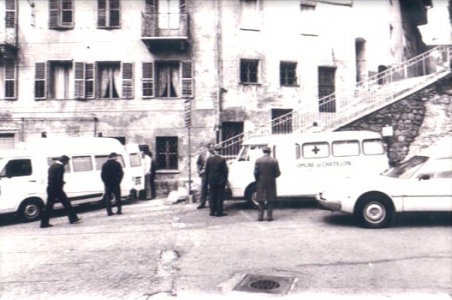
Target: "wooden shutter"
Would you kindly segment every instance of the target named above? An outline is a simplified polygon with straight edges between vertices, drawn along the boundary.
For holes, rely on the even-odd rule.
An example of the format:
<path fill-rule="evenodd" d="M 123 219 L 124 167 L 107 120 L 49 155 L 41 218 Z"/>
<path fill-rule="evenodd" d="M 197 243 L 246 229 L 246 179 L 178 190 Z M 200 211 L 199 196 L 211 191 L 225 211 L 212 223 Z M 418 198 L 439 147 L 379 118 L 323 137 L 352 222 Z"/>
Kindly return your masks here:
<path fill-rule="evenodd" d="M 4 68 L 4 98 L 7 99 L 16 99 L 17 97 L 16 93 L 17 89 L 17 72 L 16 65 L 15 61 L 5 61 Z"/>
<path fill-rule="evenodd" d="M 86 63 L 85 66 L 85 95 L 87 99 L 94 99 L 95 97 L 95 78 L 94 73 L 95 75 L 94 63 Z"/>
<path fill-rule="evenodd" d="M 119 0 L 108 0 L 109 2 L 108 22 L 107 26 L 114 27 L 119 27 L 120 25 L 120 5 Z"/>
<path fill-rule="evenodd" d="M 106 21 L 106 9 L 107 11 L 106 5 L 106 1 L 108 0 L 98 0 L 98 18 L 97 23 L 98 27 L 103 27 L 107 26 Z"/>
<path fill-rule="evenodd" d="M 6 0 L 5 3 L 5 28 L 13 28 L 13 30 L 16 26 L 16 5 L 15 0 Z"/>
<path fill-rule="evenodd" d="M 145 12 L 149 14 L 155 14 L 156 12 L 156 1 L 154 0 L 146 0 L 145 7 Z"/>
<path fill-rule="evenodd" d="M 57 0 L 49 0 L 49 28 L 53 29 L 59 27 L 59 1 Z"/>
<path fill-rule="evenodd" d="M 155 88 L 154 81 L 154 63 L 152 62 L 143 62 L 142 67 L 142 94 L 143 98 L 154 97 L 154 86 Z"/>
<path fill-rule="evenodd" d="M 46 81 L 47 77 L 47 63 L 43 62 L 40 62 L 35 64 L 35 99 L 38 100 L 46 99 L 47 95 L 47 85 Z"/>
<path fill-rule="evenodd" d="M 86 97 L 85 90 L 86 92 L 85 77 L 85 63 L 83 62 L 75 62 L 75 72 L 74 76 L 75 80 L 74 91 L 74 95 L 75 99 L 85 99 Z"/>
<path fill-rule="evenodd" d="M 132 63 L 122 63 L 121 69 L 122 73 L 122 98 L 129 99 L 133 99 L 134 93 L 133 94 L 134 87 L 133 80 L 134 76 L 133 68 L 134 64 Z"/>
<path fill-rule="evenodd" d="M 181 96 L 184 97 L 193 97 L 193 85 L 194 85 L 193 81 L 192 62 L 182 62 L 181 65 L 181 74 L 182 72 L 181 81 Z"/>
<path fill-rule="evenodd" d="M 181 14 L 185 14 L 186 12 L 186 1 L 184 0 L 180 0 L 180 12 Z"/>
<path fill-rule="evenodd" d="M 73 17 L 74 13 L 73 6 L 73 1 L 71 0 L 61 0 L 61 26 L 62 26 L 66 28 L 72 28 L 73 26 Z"/>

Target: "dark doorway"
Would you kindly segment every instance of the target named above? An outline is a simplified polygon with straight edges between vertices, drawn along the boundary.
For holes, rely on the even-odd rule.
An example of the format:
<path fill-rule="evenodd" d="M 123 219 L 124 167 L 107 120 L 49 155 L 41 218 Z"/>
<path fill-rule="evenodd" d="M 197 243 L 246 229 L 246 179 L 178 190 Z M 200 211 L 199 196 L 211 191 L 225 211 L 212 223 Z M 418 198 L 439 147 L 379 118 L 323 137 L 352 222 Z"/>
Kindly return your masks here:
<path fill-rule="evenodd" d="M 236 156 L 239 152 L 242 142 L 243 136 L 244 126 L 243 122 L 222 122 L 221 138 L 222 141 L 226 141 L 222 148 L 224 148 L 222 152 L 223 155 L 231 158 Z"/>
<path fill-rule="evenodd" d="M 291 133 L 293 132 L 292 115 L 292 109 L 272 109 L 271 111 L 272 127 L 272 134 L 284 134 Z"/>
<path fill-rule="evenodd" d="M 318 72 L 318 84 L 319 108 L 319 112 L 336 112 L 336 101 L 334 95 L 331 97 L 327 97 L 335 93 L 335 74 L 336 68 L 332 67 L 319 67 Z M 324 99 L 326 97 L 328 98 Z"/>

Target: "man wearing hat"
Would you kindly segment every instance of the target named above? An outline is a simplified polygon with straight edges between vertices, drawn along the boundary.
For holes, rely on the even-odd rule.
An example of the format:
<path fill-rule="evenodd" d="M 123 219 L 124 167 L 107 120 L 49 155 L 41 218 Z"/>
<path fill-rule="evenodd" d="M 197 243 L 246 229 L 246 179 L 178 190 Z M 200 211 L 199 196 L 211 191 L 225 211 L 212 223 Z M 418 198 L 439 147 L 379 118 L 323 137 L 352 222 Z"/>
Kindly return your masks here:
<path fill-rule="evenodd" d="M 267 221 L 273 221 L 273 205 L 277 198 L 276 178 L 281 174 L 278 161 L 274 158 L 270 156 L 271 150 L 269 147 L 263 147 L 263 153 L 264 155 L 255 161 L 254 175 L 257 183 L 256 187 L 258 206 L 259 210 L 258 215 L 258 221 L 263 221 L 265 205 L 265 201 L 267 204 Z"/>
<path fill-rule="evenodd" d="M 40 224 L 40 228 L 45 228 L 53 226 L 49 222 L 50 216 L 54 206 L 54 203 L 60 201 L 67 213 L 70 223 L 73 224 L 81 222 L 81 220 L 74 211 L 71 204 L 66 195 L 63 189 L 64 183 L 65 185 L 64 178 L 65 167 L 70 159 L 68 156 L 64 155 L 60 157 L 59 156 L 58 160 L 49 167 L 48 172 L 47 200 Z"/>
<path fill-rule="evenodd" d="M 117 154 L 113 152 L 108 156 L 108 160 L 103 164 L 101 172 L 101 177 L 104 184 L 105 190 L 104 195 L 104 199 L 108 216 L 112 216 L 113 214 L 110 200 L 111 194 L 114 194 L 117 204 L 117 214 L 121 214 L 121 193 L 120 184 L 124 175 L 121 164 L 117 160 Z"/>
<path fill-rule="evenodd" d="M 223 206 L 225 190 L 228 178 L 228 170 L 226 162 L 226 159 L 220 156 L 221 147 L 217 146 L 211 148 L 211 156 L 207 159 L 206 163 L 205 172 L 206 179 L 209 186 L 209 192 L 210 198 L 209 200 L 210 216 L 215 216 L 220 217 L 228 215 L 223 212 Z"/>

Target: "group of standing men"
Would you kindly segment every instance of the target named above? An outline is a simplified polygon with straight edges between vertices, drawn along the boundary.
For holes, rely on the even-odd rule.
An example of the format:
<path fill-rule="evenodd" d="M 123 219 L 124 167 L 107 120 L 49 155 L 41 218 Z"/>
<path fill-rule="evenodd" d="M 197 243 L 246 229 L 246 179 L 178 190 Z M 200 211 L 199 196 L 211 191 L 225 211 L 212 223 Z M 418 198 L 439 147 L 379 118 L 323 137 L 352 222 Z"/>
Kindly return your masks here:
<path fill-rule="evenodd" d="M 71 224 L 81 223 L 81 218 L 77 216 L 64 190 L 64 179 L 65 167 L 71 159 L 67 156 L 63 155 L 56 160 L 48 169 L 47 201 L 43 213 L 41 220 L 40 227 L 45 228 L 52 226 L 49 221 L 55 203 L 61 202 L 65 210 Z M 115 198 L 115 204 L 117 208 L 116 214 L 122 214 L 121 195 L 121 190 L 120 185 L 124 175 L 122 165 L 117 161 L 118 153 L 110 153 L 106 162 L 102 165 L 101 174 L 101 179 L 104 184 L 104 192 L 103 201 L 105 205 L 108 217 L 115 214 L 112 210 L 112 204 L 111 200 Z M 151 195 L 151 199 L 155 199 L 156 195 L 154 180 L 155 176 L 155 165 L 152 159 L 152 153 L 149 151 L 141 153 L 144 161 L 145 174 L 150 187 Z"/>
<path fill-rule="evenodd" d="M 206 207 L 207 196 L 209 193 L 209 200 L 210 216 L 226 216 L 223 210 L 223 205 L 225 194 L 225 190 L 228 180 L 228 170 L 225 158 L 220 156 L 221 147 L 208 143 L 207 150 L 202 152 L 198 157 L 197 162 L 197 167 L 198 173 L 201 178 L 201 187 L 200 204 L 196 209 L 202 209 Z M 271 157 L 271 149 L 265 146 L 262 150 L 264 155 L 256 160 L 254 168 L 254 175 L 256 182 L 256 197 L 258 204 L 258 221 L 263 221 L 265 209 L 267 212 L 267 221 L 273 221 L 273 209 L 274 203 L 277 199 L 276 179 L 281 174 L 278 161 L 276 158 Z"/>

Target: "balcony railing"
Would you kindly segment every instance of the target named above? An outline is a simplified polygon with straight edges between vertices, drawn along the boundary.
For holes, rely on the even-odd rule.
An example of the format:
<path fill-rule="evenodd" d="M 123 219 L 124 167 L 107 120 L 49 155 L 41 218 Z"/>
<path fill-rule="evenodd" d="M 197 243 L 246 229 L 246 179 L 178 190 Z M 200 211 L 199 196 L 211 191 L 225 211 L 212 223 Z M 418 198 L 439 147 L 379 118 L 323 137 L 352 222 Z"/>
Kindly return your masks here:
<path fill-rule="evenodd" d="M 452 46 L 439 46 L 403 63 L 395 65 L 382 72 L 370 77 L 364 81 L 358 82 L 354 88 L 337 92 L 321 99 L 316 103 L 305 106 L 298 110 L 279 117 L 261 125 L 252 130 L 223 141 L 219 144 L 224 148 L 222 154 L 227 157 L 231 157 L 236 154 L 238 146 L 246 138 L 276 134 L 287 134 L 295 132 L 309 132 L 314 122 L 320 125 L 321 131 L 333 131 L 366 115 L 401 99 L 417 91 L 450 73 L 451 69 Z M 335 107 L 336 112 L 327 112 L 329 107 Z"/>
<path fill-rule="evenodd" d="M 188 14 L 170 13 L 164 13 L 166 14 L 159 13 L 155 14 L 147 13 L 142 13 L 142 38 L 145 39 L 188 39 Z"/>

